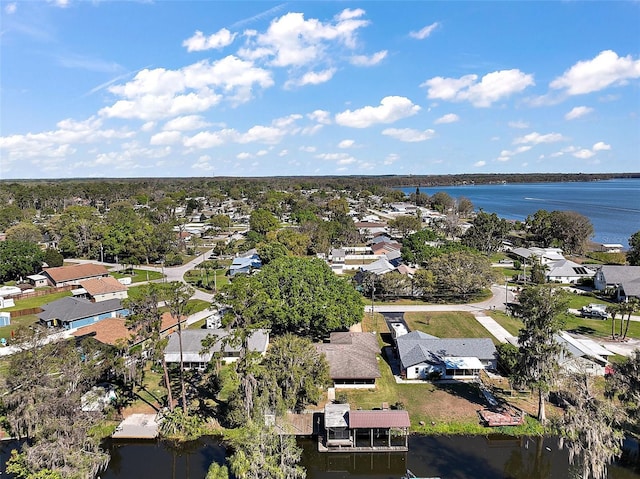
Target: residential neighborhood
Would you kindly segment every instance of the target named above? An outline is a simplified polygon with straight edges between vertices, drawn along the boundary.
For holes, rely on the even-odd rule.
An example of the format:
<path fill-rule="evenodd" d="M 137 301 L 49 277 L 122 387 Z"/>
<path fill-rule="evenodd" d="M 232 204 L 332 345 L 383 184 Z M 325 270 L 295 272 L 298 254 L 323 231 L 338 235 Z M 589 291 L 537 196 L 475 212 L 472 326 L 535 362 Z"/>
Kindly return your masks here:
<path fill-rule="evenodd" d="M 23 257 L 27 266 L 1 287 L 0 360 L 10 365 L 33 343 L 43 352 L 72 345 L 79 355 L 63 353 L 68 371 L 94 360 L 93 375 L 82 380 L 83 410 L 113 426 L 113 438 L 187 435 L 247 427 L 256 420 L 291 435 L 317 435 L 319 452 L 407 451 L 409 432 L 430 433 L 463 426 L 483 433 L 497 427 L 523 427 L 533 421 L 542 429 L 547 415 L 562 416 L 564 403 L 549 403 L 545 414 L 539 379 L 529 379 L 518 363 L 527 353 L 549 371 L 548 387 L 557 395 L 572 394 L 563 385 L 564 377 L 587 375 L 591 381 L 609 381 L 640 344 L 639 298 L 640 266 L 627 264 L 625 253 L 589 244 L 587 237 L 553 242 L 540 241 L 535 224 L 516 226 L 490 213 L 469 211 L 461 215 L 453 198 L 446 207 L 434 205 L 419 191 L 410 195 L 391 190 L 368 196 L 366 203 L 342 191 L 297 190 L 295 194 L 274 189 L 255 192 L 256 200 L 186 195 L 169 210 L 134 202 L 99 208 L 80 203 L 50 215 L 47 236 L 56 238 L 57 247 L 30 227 L 31 240 L 13 239 L 20 222 L 8 226 L 2 246 Z M 142 230 L 117 248 L 96 230 L 94 239 L 80 241 L 75 233 L 53 230 L 69 209 L 87 221 L 109 224 L 114 228 L 154 227 L 164 242 L 143 241 Z M 528 336 L 528 321 L 547 309 L 540 321 L 553 321 L 548 338 Z M 525 351 L 536 341 L 543 341 L 547 352 L 540 358 Z M 13 395 L 21 390 L 10 376 L 2 378 Z M 170 221 L 153 224 L 160 210 Z M 189 416 L 198 427 L 189 434 L 186 429 Z M 299 220 L 303 206 L 310 220 Z M 68 216 L 64 227 L 72 226 L 75 218 Z"/>

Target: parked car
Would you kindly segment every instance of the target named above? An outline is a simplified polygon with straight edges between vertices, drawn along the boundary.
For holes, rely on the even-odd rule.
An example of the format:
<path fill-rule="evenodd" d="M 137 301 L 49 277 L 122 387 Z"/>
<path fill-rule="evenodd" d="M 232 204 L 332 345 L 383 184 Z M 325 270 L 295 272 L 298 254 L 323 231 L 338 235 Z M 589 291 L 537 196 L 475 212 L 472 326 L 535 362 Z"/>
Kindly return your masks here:
<path fill-rule="evenodd" d="M 608 318 L 608 314 L 606 311 L 606 305 L 602 304 L 591 304 L 584 306 L 580 309 L 580 316 L 584 318 L 600 319 L 603 320 Z"/>

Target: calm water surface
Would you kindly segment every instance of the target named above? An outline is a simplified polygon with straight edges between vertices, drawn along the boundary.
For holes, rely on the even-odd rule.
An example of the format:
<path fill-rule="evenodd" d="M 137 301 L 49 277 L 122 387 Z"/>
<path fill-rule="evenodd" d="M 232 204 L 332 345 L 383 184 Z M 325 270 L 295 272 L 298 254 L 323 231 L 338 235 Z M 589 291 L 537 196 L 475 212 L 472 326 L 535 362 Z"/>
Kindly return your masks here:
<path fill-rule="evenodd" d="M 303 449 L 302 465 L 307 468 L 307 479 L 346 479 L 350 478 L 399 479 L 405 472 L 407 468 L 420 477 L 438 477 L 445 479 L 561 479 L 572 477 L 566 451 L 558 449 L 557 440 L 550 438 L 526 438 L 470 436 L 440 437 L 428 436 L 410 436 L 408 453 L 351 454 L 341 453 L 317 453 L 316 442 L 310 439 L 300 439 L 299 444 Z M 211 462 L 225 463 L 225 450 L 216 438 L 207 437 L 176 447 L 160 441 L 116 441 L 106 444 L 112 457 L 108 467 L 101 475 L 101 479 L 203 479 Z M 620 464 L 610 465 L 608 479 L 640 479 L 640 466 L 637 461 L 631 465 L 626 452 Z M 4 473 L 4 463 L 15 444 L 5 442 L 0 444 L 0 473 Z M 637 443 L 627 446 L 637 454 L 638 448 Z"/>
<path fill-rule="evenodd" d="M 631 235 L 640 229 L 640 179 L 616 179 L 603 181 L 552 183 L 536 183 L 439 187 L 420 188 L 421 192 L 431 195 L 439 191 L 444 191 L 454 198 L 464 196 L 471 200 L 475 207 L 507 219 L 524 221 L 526 217 L 541 209 L 549 211 L 558 210 L 575 211 L 588 217 L 594 226 L 595 232 L 593 241 L 601 243 L 618 243 L 628 248 L 628 240 Z M 416 186 L 401 189 L 407 194 L 415 192 Z"/>

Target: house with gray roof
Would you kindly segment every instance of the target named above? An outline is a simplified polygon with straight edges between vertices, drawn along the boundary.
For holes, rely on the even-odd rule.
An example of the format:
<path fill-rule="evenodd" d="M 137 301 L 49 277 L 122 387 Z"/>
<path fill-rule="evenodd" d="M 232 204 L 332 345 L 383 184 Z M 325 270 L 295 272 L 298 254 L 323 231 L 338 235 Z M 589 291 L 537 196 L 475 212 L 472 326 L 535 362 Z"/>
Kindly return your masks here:
<path fill-rule="evenodd" d="M 315 344 L 316 350 L 325 355 L 330 368 L 330 376 L 334 383 L 334 388 L 376 388 L 376 379 L 381 377 L 378 362 L 378 356 L 380 349 L 376 336 L 367 332 L 335 332 L 330 334 L 329 342 Z"/>
<path fill-rule="evenodd" d="M 440 338 L 418 331 L 413 331 L 396 338 L 397 351 L 401 366 L 401 375 L 407 379 L 426 379 L 431 378 L 468 380 L 477 378 L 482 369 L 495 369 L 497 361 L 496 349 L 491 339 L 487 338 Z"/>
<path fill-rule="evenodd" d="M 640 298 L 640 266 L 626 266 L 602 265 L 596 272 L 594 278 L 594 286 L 597 290 L 602 291 L 611 288 L 616 290 L 616 296 L 618 301 L 624 301 L 630 297 Z"/>
<path fill-rule="evenodd" d="M 43 311 L 37 315 L 42 324 L 48 327 L 62 327 L 66 329 L 74 329 L 92 324 L 106 318 L 124 317 L 128 316 L 129 312 L 123 305 L 120 299 L 111 299 L 99 302 L 93 302 L 85 298 L 73 297 L 65 297 L 42 306 Z"/>
<path fill-rule="evenodd" d="M 582 339 L 574 337 L 562 330 L 555 338 L 558 343 L 562 345 L 562 350 L 558 359 L 559 366 L 565 371 L 577 373 L 584 373 L 592 375 L 604 376 L 606 367 L 609 361 L 609 357 L 615 354 L 591 339 Z"/>
<path fill-rule="evenodd" d="M 221 329 L 184 329 L 182 333 L 182 348 L 183 364 L 186 369 L 197 369 L 204 370 L 215 354 L 219 354 L 222 361 L 226 363 L 234 362 L 239 358 L 242 351 L 242 346 L 233 336 L 233 331 Z M 269 331 L 264 329 L 257 329 L 252 332 L 248 339 L 248 350 L 265 355 L 269 342 Z M 180 349 L 178 332 L 174 332 L 169 336 L 169 340 L 164 352 L 165 361 L 169 364 L 180 362 Z M 203 341 L 208 337 L 215 339 L 208 350 L 204 351 Z"/>
<path fill-rule="evenodd" d="M 228 276 L 234 276 L 237 274 L 250 274 L 253 270 L 260 269 L 262 266 L 261 260 L 258 254 L 252 251 L 256 250 L 252 250 L 249 252 L 245 253 L 245 255 L 234 258 L 232 263 L 229 268 Z"/>
<path fill-rule="evenodd" d="M 554 262 L 547 265 L 547 269 L 545 273 L 546 280 L 550 282 L 555 282 L 573 284 L 585 279 L 593 278 L 595 274 L 595 270 L 583 265 L 582 265 L 566 259 Z"/>

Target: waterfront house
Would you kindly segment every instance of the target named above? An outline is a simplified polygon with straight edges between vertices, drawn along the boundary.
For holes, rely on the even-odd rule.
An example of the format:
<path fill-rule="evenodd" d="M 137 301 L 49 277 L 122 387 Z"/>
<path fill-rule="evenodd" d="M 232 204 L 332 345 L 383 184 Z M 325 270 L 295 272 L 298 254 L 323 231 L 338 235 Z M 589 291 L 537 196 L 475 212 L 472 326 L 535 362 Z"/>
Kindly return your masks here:
<path fill-rule="evenodd" d="M 330 375 L 335 388 L 376 388 L 376 379 L 381 377 L 377 358 L 380 348 L 376 336 L 367 332 L 332 332 L 330 336 L 329 342 L 315 344 L 317 351 L 325 355 L 330 368 Z"/>
<path fill-rule="evenodd" d="M 447 379 L 470 380 L 478 378 L 480 373 L 483 369 L 495 369 L 497 360 L 496 348 L 490 338 L 451 338 L 443 339 L 418 331 L 413 331 L 409 333 L 396 336 L 396 346 L 401 365 L 401 375 L 407 379 Z"/>
<path fill-rule="evenodd" d="M 185 368 L 204 370 L 213 357 L 215 352 L 219 354 L 221 361 L 228 363 L 237 361 L 242 351 L 242 346 L 233 338 L 232 331 L 220 329 L 188 329 L 182 331 L 182 359 Z M 257 329 L 252 332 L 248 339 L 248 350 L 265 355 L 269 342 L 269 330 Z M 164 351 L 164 357 L 167 364 L 180 363 L 180 349 L 178 333 L 174 332 L 169 337 L 169 341 Z M 209 336 L 216 339 L 208 350 L 204 351 L 203 341 Z"/>
<path fill-rule="evenodd" d="M 356 451 L 377 452 L 402 451 L 408 451 L 408 431 L 410 427 L 410 419 L 407 411 L 383 409 L 379 410 L 351 410 L 349 404 L 326 404 L 324 412 L 324 436 L 318 444 L 320 452 L 352 452 Z"/>

